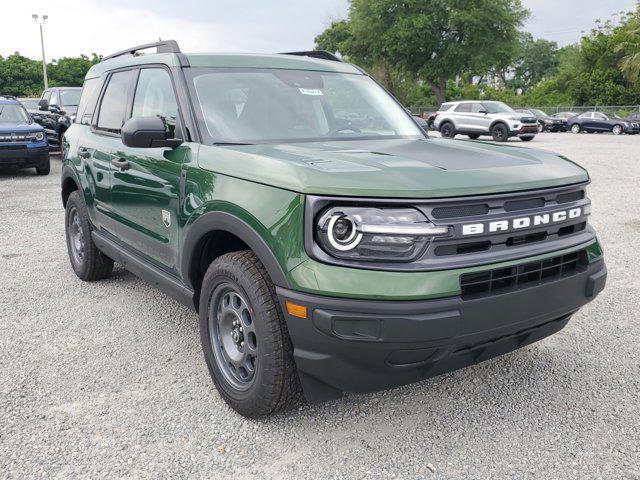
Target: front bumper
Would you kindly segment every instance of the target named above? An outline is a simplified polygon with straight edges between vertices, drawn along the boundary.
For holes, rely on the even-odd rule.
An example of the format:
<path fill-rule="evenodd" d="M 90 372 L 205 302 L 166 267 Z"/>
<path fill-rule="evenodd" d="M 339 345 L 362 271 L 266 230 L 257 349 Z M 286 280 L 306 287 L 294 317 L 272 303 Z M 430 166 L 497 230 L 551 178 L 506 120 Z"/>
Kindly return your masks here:
<path fill-rule="evenodd" d="M 530 124 L 522 125 L 519 129 L 515 130 L 511 130 L 510 136 L 526 136 L 524 137 L 533 136 L 538 134 L 538 123 L 534 124 Z"/>
<path fill-rule="evenodd" d="M 0 167 L 16 167 L 20 168 L 43 167 L 49 162 L 49 150 L 45 141 L 41 144 L 35 145 L 0 145 Z"/>
<path fill-rule="evenodd" d="M 572 314 L 595 297 L 606 285 L 606 266 L 600 257 L 587 265 L 584 270 L 567 277 L 517 290 L 473 299 L 464 299 L 460 296 L 434 300 L 407 301 L 356 300 L 312 295 L 278 288 L 277 292 L 294 347 L 294 355 L 305 395 L 310 402 L 339 398 L 343 392 L 368 392 L 403 385 L 477 363 L 532 343 L 556 332 L 564 327 Z M 303 319 L 287 314 L 286 300 L 308 307 L 308 318 Z"/>

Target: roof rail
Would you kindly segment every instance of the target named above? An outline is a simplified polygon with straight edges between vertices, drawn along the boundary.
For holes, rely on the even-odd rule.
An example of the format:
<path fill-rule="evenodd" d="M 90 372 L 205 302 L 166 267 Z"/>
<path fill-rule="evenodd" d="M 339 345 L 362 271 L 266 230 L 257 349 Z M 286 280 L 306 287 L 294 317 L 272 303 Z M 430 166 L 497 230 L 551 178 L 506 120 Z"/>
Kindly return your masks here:
<path fill-rule="evenodd" d="M 133 55 L 139 51 L 148 49 L 152 48 L 156 48 L 158 53 L 181 53 L 179 46 L 175 40 L 164 40 L 166 41 L 161 41 L 137 46 L 124 50 L 115 53 L 105 57 L 103 57 L 102 61 L 129 54 Z"/>
<path fill-rule="evenodd" d="M 289 55 L 304 56 L 326 60 L 342 62 L 340 58 L 333 54 L 327 51 L 319 50 L 314 51 L 289 52 L 284 52 L 281 54 Z"/>

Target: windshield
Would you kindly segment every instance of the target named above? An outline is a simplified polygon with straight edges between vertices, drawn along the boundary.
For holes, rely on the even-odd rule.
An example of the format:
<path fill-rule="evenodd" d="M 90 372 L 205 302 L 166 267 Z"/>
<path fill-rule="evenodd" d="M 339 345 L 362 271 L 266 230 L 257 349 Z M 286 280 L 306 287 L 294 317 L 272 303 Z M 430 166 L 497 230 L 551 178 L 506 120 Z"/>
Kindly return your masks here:
<path fill-rule="evenodd" d="M 484 105 L 488 113 L 492 114 L 497 113 L 517 113 L 512 108 L 501 102 L 497 102 L 493 101 L 491 102 L 483 102 L 483 106 Z"/>
<path fill-rule="evenodd" d="M 81 94 L 81 90 L 60 90 L 60 97 L 62 106 L 78 106 Z"/>
<path fill-rule="evenodd" d="M 217 143 L 250 143 L 341 140 L 380 138 L 423 137 L 422 133 L 411 118 L 400 105 L 370 78 L 362 75 L 278 69 L 193 69 L 191 74 L 202 116 L 210 137 Z"/>
<path fill-rule="evenodd" d="M 14 104 L 9 104 L 1 105 L 0 103 L 0 123 L 7 124 L 11 124 L 30 123 L 28 114 L 22 105 Z"/>
<path fill-rule="evenodd" d="M 549 116 L 544 112 L 542 111 L 537 109 L 533 109 L 532 112 L 537 116 Z"/>

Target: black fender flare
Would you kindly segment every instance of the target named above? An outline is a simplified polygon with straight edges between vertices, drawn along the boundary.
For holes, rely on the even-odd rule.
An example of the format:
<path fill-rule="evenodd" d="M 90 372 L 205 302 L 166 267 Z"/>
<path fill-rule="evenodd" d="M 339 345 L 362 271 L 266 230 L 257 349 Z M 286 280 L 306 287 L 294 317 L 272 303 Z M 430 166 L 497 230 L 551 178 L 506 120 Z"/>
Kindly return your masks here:
<path fill-rule="evenodd" d="M 265 267 L 271 279 L 276 286 L 290 288 L 283 270 L 274 253 L 265 241 L 250 225 L 240 218 L 228 212 L 217 211 L 203 214 L 190 226 L 182 247 L 181 271 L 183 280 L 188 288 L 193 290 L 194 286 L 191 279 L 191 265 L 194 259 L 194 253 L 199 242 L 204 236 L 213 231 L 224 231 L 235 235 L 248 245 Z"/>
<path fill-rule="evenodd" d="M 64 186 L 68 179 L 72 179 L 76 185 L 78 190 L 82 192 L 84 197 L 83 186 L 79 179 L 78 175 L 75 169 L 74 169 L 69 165 L 64 165 L 62 169 L 61 176 L 61 197 L 64 207 L 65 205 L 64 190 Z"/>

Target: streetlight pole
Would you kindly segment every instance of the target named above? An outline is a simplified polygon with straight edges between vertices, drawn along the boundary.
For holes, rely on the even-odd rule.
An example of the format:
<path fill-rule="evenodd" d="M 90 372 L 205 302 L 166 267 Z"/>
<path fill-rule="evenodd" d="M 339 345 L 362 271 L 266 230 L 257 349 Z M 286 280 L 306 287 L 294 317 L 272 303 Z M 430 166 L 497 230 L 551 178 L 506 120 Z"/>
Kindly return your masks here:
<path fill-rule="evenodd" d="M 45 53 L 43 35 L 43 25 L 48 18 L 48 15 L 43 15 L 40 18 L 38 14 L 33 14 L 32 17 L 39 25 L 40 31 L 41 42 L 42 56 L 42 61 L 44 82 L 44 86 L 45 90 L 48 89 L 48 79 L 47 74 Z"/>

